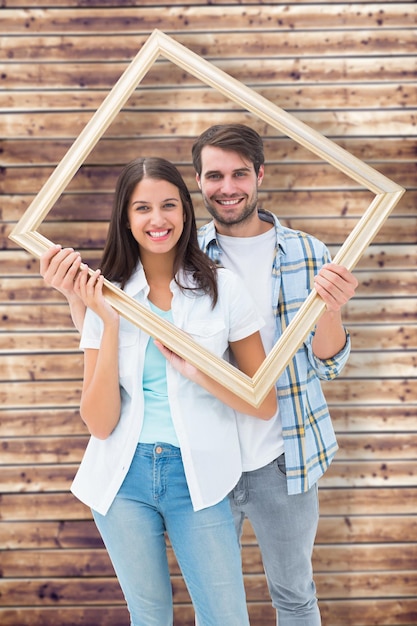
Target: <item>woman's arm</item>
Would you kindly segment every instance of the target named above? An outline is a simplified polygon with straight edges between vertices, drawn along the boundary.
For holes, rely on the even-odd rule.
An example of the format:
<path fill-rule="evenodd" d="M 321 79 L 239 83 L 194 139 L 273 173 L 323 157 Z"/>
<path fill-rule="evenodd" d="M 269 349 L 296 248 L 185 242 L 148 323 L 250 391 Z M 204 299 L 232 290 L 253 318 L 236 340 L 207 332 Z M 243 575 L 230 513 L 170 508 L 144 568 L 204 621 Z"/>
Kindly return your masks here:
<path fill-rule="evenodd" d="M 103 279 L 98 270 L 90 278 L 86 269 L 81 271 L 75 282 L 75 291 L 86 307 L 90 308 L 103 319 L 104 329 L 99 350 L 91 349 L 86 349 L 84 356 L 84 374 L 80 408 L 81 417 L 88 427 L 90 433 L 100 439 L 106 439 L 115 428 L 120 418 L 121 400 L 120 395 L 118 361 L 119 327 L 119 315 L 105 300 L 102 293 Z"/>
<path fill-rule="evenodd" d="M 277 408 L 277 403 L 275 385 L 270 391 L 261 405 L 257 408 L 250 404 L 216 381 L 211 378 L 158 342 L 154 343 L 175 369 L 187 378 L 198 384 L 221 401 L 230 406 L 237 411 L 266 420 L 270 419 L 275 415 Z M 241 340 L 229 343 L 237 364 L 242 372 L 252 377 L 265 359 L 265 353 L 259 331 Z"/>

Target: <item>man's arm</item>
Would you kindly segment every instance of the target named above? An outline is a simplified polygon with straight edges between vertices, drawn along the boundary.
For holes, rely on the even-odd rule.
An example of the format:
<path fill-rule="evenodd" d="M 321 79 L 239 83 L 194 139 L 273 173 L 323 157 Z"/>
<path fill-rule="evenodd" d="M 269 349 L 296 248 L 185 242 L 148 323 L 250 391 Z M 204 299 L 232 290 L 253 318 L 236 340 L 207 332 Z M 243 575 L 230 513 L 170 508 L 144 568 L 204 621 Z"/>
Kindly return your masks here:
<path fill-rule="evenodd" d="M 312 346 L 314 354 L 318 359 L 325 360 L 331 358 L 340 352 L 346 344 L 346 333 L 342 321 L 341 308 L 345 304 L 354 296 L 358 281 L 345 267 L 332 263 L 327 265 L 323 266 L 315 278 L 315 287 L 318 294 L 324 301 L 326 305 L 326 310 L 317 322 L 315 334 L 312 342 Z"/>
<path fill-rule="evenodd" d="M 58 244 L 49 249 L 41 256 L 40 263 L 40 273 L 43 277 L 47 285 L 53 287 L 63 294 L 69 303 L 71 315 L 74 325 L 81 334 L 84 321 L 86 307 L 81 299 L 74 291 L 74 281 L 82 265 L 81 256 L 78 252 L 70 248 L 63 248 Z"/>

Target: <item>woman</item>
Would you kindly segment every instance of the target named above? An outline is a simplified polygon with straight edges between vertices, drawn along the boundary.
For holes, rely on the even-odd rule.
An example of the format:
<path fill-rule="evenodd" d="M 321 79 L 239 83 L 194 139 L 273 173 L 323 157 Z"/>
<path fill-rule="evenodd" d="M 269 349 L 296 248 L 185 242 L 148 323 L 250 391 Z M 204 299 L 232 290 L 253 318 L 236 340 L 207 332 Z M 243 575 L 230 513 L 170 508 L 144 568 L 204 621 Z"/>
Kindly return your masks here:
<path fill-rule="evenodd" d="M 114 282 L 130 296 L 192 335 L 195 340 L 222 357 L 230 346 L 239 368 L 251 377 L 265 358 L 258 329 L 262 325 L 241 282 L 229 271 L 216 268 L 198 247 L 194 212 L 189 192 L 177 169 L 165 159 L 149 158 L 134 160 L 124 168 L 117 183 L 114 204 L 101 266 L 91 277 L 85 267 L 76 280 L 75 291 L 88 308 L 80 344 L 84 351 L 84 375 L 80 412 L 92 436 L 71 489 L 75 495 L 90 506 L 126 598 L 133 626 L 172 625 L 172 597 L 164 533 L 167 533 L 189 591 L 200 626 L 245 626 L 248 622 L 238 543 L 227 496 L 241 475 L 240 451 L 233 408 L 267 420 L 276 412 L 276 398 L 273 389 L 258 410 L 165 349 L 119 315 L 102 296 L 103 276 Z"/>

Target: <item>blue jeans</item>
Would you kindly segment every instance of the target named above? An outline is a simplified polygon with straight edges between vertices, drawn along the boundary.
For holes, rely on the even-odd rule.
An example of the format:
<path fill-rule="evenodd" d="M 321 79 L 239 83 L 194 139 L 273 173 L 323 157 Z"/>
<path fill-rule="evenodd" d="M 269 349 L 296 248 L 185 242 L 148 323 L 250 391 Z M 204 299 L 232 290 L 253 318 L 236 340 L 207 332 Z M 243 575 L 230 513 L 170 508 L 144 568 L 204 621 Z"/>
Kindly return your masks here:
<path fill-rule="evenodd" d="M 200 626 L 249 626 L 241 564 L 241 556 L 228 498 L 216 505 L 194 512 L 185 477 L 180 449 L 167 444 L 139 444 L 128 473 L 108 513 L 104 516 L 93 511 L 94 518 L 109 554 L 128 605 L 132 626 L 171 626 L 173 622 L 172 592 L 164 532 L 168 535 L 193 603 Z"/>
<path fill-rule="evenodd" d="M 321 622 L 312 570 L 311 557 L 319 518 L 317 485 L 313 486 L 308 492 L 297 495 L 288 495 L 285 472 L 285 458 L 283 454 L 277 459 L 264 467 L 254 471 L 244 473 L 237 485 L 230 495 L 232 509 L 239 538 L 245 516 L 249 519 L 257 539 L 261 552 L 269 590 L 273 605 L 277 611 L 277 625 L 279 620 L 279 626 L 320 626 Z"/>

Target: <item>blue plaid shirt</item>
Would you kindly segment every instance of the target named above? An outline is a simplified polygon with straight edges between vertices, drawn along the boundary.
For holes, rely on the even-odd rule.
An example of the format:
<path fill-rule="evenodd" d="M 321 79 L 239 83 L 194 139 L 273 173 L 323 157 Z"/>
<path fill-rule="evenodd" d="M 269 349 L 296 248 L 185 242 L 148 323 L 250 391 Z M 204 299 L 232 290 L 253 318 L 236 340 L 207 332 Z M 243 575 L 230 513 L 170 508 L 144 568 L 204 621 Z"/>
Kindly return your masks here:
<path fill-rule="evenodd" d="M 327 470 L 338 448 L 335 434 L 320 380 L 331 380 L 339 375 L 350 353 L 350 338 L 347 332 L 345 347 L 331 359 L 321 360 L 314 356 L 312 348 L 313 330 L 305 340 L 277 381 L 277 389 L 284 442 L 288 493 L 295 494 L 307 491 Z M 302 305 L 313 286 L 314 277 L 323 265 L 330 262 L 330 253 L 322 242 L 307 234 L 284 227 L 272 213 L 260 210 L 258 217 L 275 225 L 276 245 L 271 274 L 272 282 L 272 305 L 276 322 L 275 343 Z M 216 238 L 216 231 L 212 221 L 199 229 L 199 245 L 217 264 L 221 265 L 221 250 Z"/>

